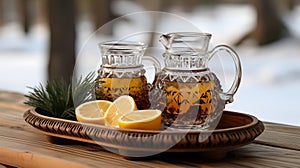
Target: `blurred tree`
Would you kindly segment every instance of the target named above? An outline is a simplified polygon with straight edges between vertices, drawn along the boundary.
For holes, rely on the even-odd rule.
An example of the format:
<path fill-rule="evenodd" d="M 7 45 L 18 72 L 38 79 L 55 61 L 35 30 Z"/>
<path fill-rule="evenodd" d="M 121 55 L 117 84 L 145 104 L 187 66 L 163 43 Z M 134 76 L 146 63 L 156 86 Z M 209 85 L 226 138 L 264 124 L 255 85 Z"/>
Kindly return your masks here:
<path fill-rule="evenodd" d="M 31 6 L 32 6 L 33 10 L 32 8 L 33 17 L 32 15 L 31 20 L 34 20 L 35 23 L 40 24 L 46 24 L 48 23 L 47 18 L 48 20 L 47 15 L 47 0 L 31 0 L 33 1 Z"/>
<path fill-rule="evenodd" d="M 50 33 L 50 54 L 49 52 L 50 57 L 48 67 L 48 76 L 49 80 L 56 78 L 63 78 L 69 83 L 72 75 L 75 63 L 75 39 L 76 35 L 75 30 L 75 0 L 48 0 L 48 6 Z"/>
<path fill-rule="evenodd" d="M 241 38 L 241 39 L 236 42 L 236 45 L 240 45 L 241 43 L 247 39 L 252 38 L 256 40 L 259 46 L 260 45 L 265 45 L 276 41 L 282 38 L 288 34 L 288 31 L 281 19 L 278 12 L 276 8 L 276 5 L 274 0 L 251 0 L 250 2 L 252 3 L 256 10 L 257 16 L 256 22 L 256 27 L 250 32 Z"/>
<path fill-rule="evenodd" d="M 3 7 L 3 0 L 0 0 L 0 27 L 4 24 L 4 20 Z"/>
<path fill-rule="evenodd" d="M 296 2 L 296 0 L 286 0 L 287 6 L 290 11 L 291 11 L 295 8 Z"/>
<path fill-rule="evenodd" d="M 20 13 L 19 17 L 23 27 L 23 31 L 27 34 L 29 32 L 30 22 L 30 0 L 20 0 L 22 1 L 18 1 L 19 13 Z"/>
<path fill-rule="evenodd" d="M 92 0 L 90 1 L 91 9 L 91 14 L 94 25 L 94 29 L 96 30 L 108 22 L 115 18 L 112 12 L 112 0 Z M 105 26 L 101 32 L 103 32 L 109 35 L 111 35 L 113 32 L 112 27 L 106 26 Z"/>

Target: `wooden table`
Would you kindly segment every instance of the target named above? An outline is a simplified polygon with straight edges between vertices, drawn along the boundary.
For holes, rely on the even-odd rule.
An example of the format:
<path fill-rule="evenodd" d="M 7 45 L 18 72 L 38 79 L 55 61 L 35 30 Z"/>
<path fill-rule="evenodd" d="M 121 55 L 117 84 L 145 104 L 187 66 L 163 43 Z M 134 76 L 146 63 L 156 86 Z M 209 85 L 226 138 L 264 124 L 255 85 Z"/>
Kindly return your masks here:
<path fill-rule="evenodd" d="M 229 152 L 225 158 L 218 160 L 210 160 L 197 153 L 164 153 L 144 160 L 132 161 L 113 153 L 107 151 L 98 146 L 93 145 L 76 143 L 59 145 L 48 142 L 47 136 L 42 134 L 26 123 L 23 119 L 23 113 L 29 108 L 23 104 L 25 98 L 22 94 L 3 91 L 0 91 L 0 164 L 8 165 L 18 167 L 42 168 L 43 167 L 71 167 L 75 168 L 94 167 L 256 167 L 293 167 L 300 167 L 300 127 L 264 122 L 266 128 L 263 134 L 256 139 L 253 143 L 230 152 Z"/>

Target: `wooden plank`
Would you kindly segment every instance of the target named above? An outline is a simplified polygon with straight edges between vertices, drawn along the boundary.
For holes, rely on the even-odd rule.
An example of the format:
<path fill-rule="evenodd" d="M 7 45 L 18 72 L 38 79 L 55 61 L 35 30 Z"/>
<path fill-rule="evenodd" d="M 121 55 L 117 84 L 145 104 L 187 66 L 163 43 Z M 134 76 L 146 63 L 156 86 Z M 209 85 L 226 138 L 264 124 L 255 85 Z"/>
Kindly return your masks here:
<path fill-rule="evenodd" d="M 300 152 L 288 149 L 276 148 L 263 145 L 255 144 L 252 144 L 245 146 L 233 151 L 229 152 L 226 157 L 220 160 L 211 160 L 201 154 L 197 153 L 193 153 L 185 154 L 184 156 L 176 154 L 166 154 L 161 160 L 167 162 L 185 164 L 190 166 L 207 167 L 251 167 L 255 168 L 260 167 L 276 167 L 280 168 L 285 167 L 299 167 L 300 163 Z"/>
<path fill-rule="evenodd" d="M 300 127 L 288 125 L 270 123 L 266 122 L 264 122 L 265 127 L 265 131 L 256 139 L 254 143 L 262 144 L 270 146 L 279 147 L 283 148 L 296 150 L 300 151 Z"/>
<path fill-rule="evenodd" d="M 17 105 L 22 105 L 20 106 L 24 105 L 24 102 L 26 99 L 24 95 L 16 92 L 4 91 L 0 90 L 0 102 L 3 103 L 7 103 Z"/>
<path fill-rule="evenodd" d="M 161 161 L 157 160 L 149 162 L 145 161 L 136 162 L 127 160 L 119 155 L 107 151 L 98 146 L 92 145 L 73 144 L 67 145 L 59 145 L 50 143 L 46 137 L 35 129 L 27 124 L 22 117 L 23 111 L 14 108 L 0 107 L 0 158 L 0 163 L 20 167 L 31 167 L 34 165 L 37 167 L 43 167 L 50 162 L 53 164 L 48 164 L 55 168 L 57 164 L 68 165 L 72 161 L 74 167 L 82 167 L 82 163 L 89 167 L 100 167 L 98 166 L 109 167 L 112 165 L 115 167 L 128 167 L 139 166 L 158 167 L 164 165 L 164 167 L 176 166 L 177 165 L 165 163 L 163 165 Z"/>
<path fill-rule="evenodd" d="M 61 145 L 50 143 L 45 135 L 43 135 L 24 121 L 22 116 L 24 112 L 28 107 L 24 106 L 20 101 L 25 99 L 22 95 L 14 93 L 0 92 L 0 163 L 20 167 L 60 167 L 65 166 L 70 167 L 187 167 L 191 166 L 196 167 L 299 167 L 300 163 L 300 152 L 296 143 L 299 142 L 299 127 L 268 123 L 266 123 L 266 130 L 261 137 L 256 140 L 256 144 L 252 144 L 245 146 L 233 151 L 229 152 L 226 157 L 220 160 L 210 160 L 213 154 L 209 155 L 198 153 L 163 153 L 145 160 L 137 161 L 128 160 L 114 153 L 107 151 L 99 146 L 69 141 L 65 144 Z"/>
<path fill-rule="evenodd" d="M 115 154 L 108 152 L 101 148 L 93 145 L 82 145 L 78 144 L 62 145 L 57 145 L 49 143 L 46 137 L 31 129 L 32 132 L 27 132 L 29 128 L 13 127 L 14 134 L 7 135 L 13 131 L 9 129 L 0 129 L 1 146 L 5 143 L 4 147 L 0 147 L 1 152 L 0 157 L 0 162 L 11 165 L 25 167 L 33 167 L 27 163 L 30 163 L 41 166 L 48 161 L 63 165 L 73 161 L 74 167 L 79 166 L 79 163 L 84 163 L 91 167 L 98 167 L 100 163 L 102 166 L 130 167 L 135 166 L 166 167 L 178 165 L 193 166 L 202 165 L 200 166 L 221 167 L 227 166 L 230 167 L 239 167 L 248 166 L 252 167 L 267 166 L 274 166 L 279 165 L 283 167 L 296 167 L 300 159 L 300 152 L 286 149 L 268 147 L 268 146 L 252 144 L 234 151 L 230 152 L 226 158 L 220 162 L 211 161 L 201 155 L 196 153 L 166 154 L 159 155 L 152 160 L 135 162 L 133 161 L 129 161 Z M 1 155 L 15 156 L 14 157 L 6 158 Z M 18 136 L 25 132 L 22 139 Z M 4 149 L 12 149 L 15 151 L 8 151 Z M 31 156 L 30 162 L 28 162 L 28 157 Z M 4 161 L 1 159 L 7 159 L 11 161 Z M 46 162 L 41 162 L 42 159 Z"/>
<path fill-rule="evenodd" d="M 81 168 L 85 168 L 89 166 L 86 166 L 86 165 L 74 162 L 68 161 L 66 161 L 62 159 L 40 155 L 34 154 L 30 152 L 23 152 L 15 153 L 17 152 L 8 148 L 2 149 L 0 147 L 1 152 L 0 157 L 4 164 L 11 164 L 8 160 L 13 160 L 14 161 L 13 165 L 15 166 L 22 167 L 27 168 L 25 167 L 32 168 L 38 168 L 42 167 L 46 168 L 61 167 L 68 167 Z"/>

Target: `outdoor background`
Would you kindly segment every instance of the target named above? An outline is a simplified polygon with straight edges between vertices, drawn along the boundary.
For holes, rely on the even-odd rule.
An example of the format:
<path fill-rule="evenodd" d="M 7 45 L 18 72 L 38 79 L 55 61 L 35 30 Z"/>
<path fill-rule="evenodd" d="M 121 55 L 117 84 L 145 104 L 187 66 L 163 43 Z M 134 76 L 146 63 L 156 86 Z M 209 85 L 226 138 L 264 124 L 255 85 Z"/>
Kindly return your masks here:
<path fill-rule="evenodd" d="M 130 13 L 146 11 L 162 11 L 172 13 L 184 18 L 199 28 L 199 30 L 213 34 L 211 45 L 226 44 L 232 47 L 241 57 L 243 73 L 241 85 L 232 104 L 227 105 L 225 109 L 251 114 L 264 121 L 270 121 L 300 126 L 300 73 L 300 2 L 296 0 L 171 0 L 153 0 L 149 1 L 143 0 L 52 0 L 0 0 L 0 90 L 6 90 L 20 92 L 25 94 L 29 92 L 28 86 L 34 87 L 40 83 L 44 83 L 49 78 L 62 77 L 67 78 L 73 70 L 77 55 L 95 30 L 111 20 Z M 149 17 L 150 19 L 137 18 L 121 20 L 115 24 L 111 24 L 94 36 L 93 42 L 97 43 L 97 38 L 106 37 L 113 37 L 117 34 L 144 24 L 155 27 L 160 26 L 168 26 L 172 27 L 181 26 L 162 19 Z M 233 66 L 228 60 L 222 64 L 226 78 L 234 73 Z M 80 58 L 79 71 L 84 71 L 89 66 L 90 58 Z M 97 48 L 91 48 L 90 53 L 91 57 L 100 57 Z M 150 38 L 147 42 L 151 45 L 155 39 Z"/>

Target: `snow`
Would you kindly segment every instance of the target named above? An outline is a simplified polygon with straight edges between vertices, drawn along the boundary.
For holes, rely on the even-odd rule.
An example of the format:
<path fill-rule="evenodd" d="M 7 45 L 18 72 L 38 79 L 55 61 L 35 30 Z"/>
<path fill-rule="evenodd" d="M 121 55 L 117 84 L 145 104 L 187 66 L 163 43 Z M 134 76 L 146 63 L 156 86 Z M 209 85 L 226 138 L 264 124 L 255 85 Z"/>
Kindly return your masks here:
<path fill-rule="evenodd" d="M 234 50 L 239 54 L 241 59 L 243 72 L 242 81 L 233 103 L 226 106 L 226 109 L 250 114 L 255 116 L 264 121 L 268 121 L 300 126 L 300 105 L 298 95 L 300 95 L 300 68 L 299 64 L 300 60 L 300 29 L 296 26 L 300 25 L 300 6 L 292 12 L 284 16 L 285 21 L 292 33 L 292 36 L 272 44 L 262 47 L 257 47 L 254 42 L 248 41 L 239 47 L 234 47 Z M 27 86 L 33 87 L 40 83 L 45 83 L 47 76 L 48 29 L 43 25 L 34 25 L 29 35 L 25 36 L 22 32 L 19 24 L 12 22 L 0 28 L 0 75 L 1 81 L 0 86 L 0 90 L 8 90 L 20 92 L 26 94 L 29 90 Z M 199 7 L 189 14 L 182 12 L 177 9 L 171 11 L 181 17 L 173 17 L 170 21 L 167 14 L 163 16 L 158 24 L 157 30 L 161 32 L 171 31 L 176 29 L 183 30 L 190 26 L 213 34 L 211 48 L 219 44 L 226 44 L 230 46 L 244 34 L 253 28 L 255 21 L 255 13 L 251 6 L 245 5 L 219 5 L 209 8 Z M 99 52 L 96 43 L 110 39 L 112 38 L 99 34 L 92 34 L 90 23 L 82 21 L 77 27 L 78 33 L 78 42 L 77 40 L 78 52 L 76 70 L 79 74 L 84 74 L 99 67 Z M 117 32 L 114 38 L 120 38 L 140 40 L 145 38 L 142 34 L 131 36 L 124 36 L 125 33 L 130 34 L 137 30 L 149 30 L 150 23 L 143 22 L 143 19 L 134 17 L 137 15 L 127 16 L 133 21 L 129 22 L 121 22 L 115 25 L 115 32 Z M 227 89 L 230 85 L 235 72 L 231 60 L 227 58 L 220 57 L 216 57 L 210 64 L 213 70 L 220 72 L 220 78 Z M 139 6 L 132 6 L 129 11 L 123 10 L 121 14 L 125 14 L 134 9 L 140 11 L 144 10 Z M 160 48 L 154 47 L 150 54 L 161 52 Z M 187 24 L 178 23 L 182 18 L 186 19 Z M 160 55 L 156 54 L 155 57 L 160 59 Z M 147 18 L 151 21 L 151 16 Z"/>
<path fill-rule="evenodd" d="M 255 115 L 263 120 L 283 123 L 296 125 L 300 125 L 300 122 L 298 110 L 300 108 L 298 95 L 300 94 L 300 67 L 298 64 L 300 60 L 299 56 L 300 52 L 299 47 L 296 45 L 299 44 L 299 40 L 291 38 L 285 39 L 277 43 L 258 49 L 253 48 L 251 52 L 243 52 L 243 49 L 239 52 L 242 57 L 243 67 L 243 76 L 241 86 L 235 98 L 235 102 L 232 104 L 227 106 L 228 109 L 234 109 Z"/>

